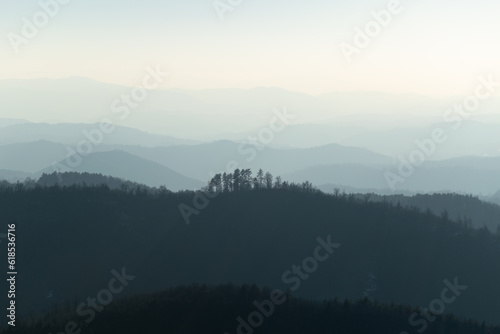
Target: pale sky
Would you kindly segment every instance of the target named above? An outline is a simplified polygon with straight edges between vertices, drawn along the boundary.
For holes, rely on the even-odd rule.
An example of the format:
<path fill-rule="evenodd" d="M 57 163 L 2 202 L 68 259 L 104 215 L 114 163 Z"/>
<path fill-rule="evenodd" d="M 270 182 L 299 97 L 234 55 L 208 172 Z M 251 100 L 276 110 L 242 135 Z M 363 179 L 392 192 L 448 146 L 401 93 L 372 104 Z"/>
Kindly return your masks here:
<path fill-rule="evenodd" d="M 348 63 L 339 48 L 341 42 L 353 44 L 356 26 L 362 28 L 373 19 L 369 13 L 387 8 L 390 1 L 280 0 L 243 0 L 221 21 L 211 0 L 172 1 L 168 0 L 73 0 L 61 7 L 59 12 L 32 38 L 15 53 L 8 38 L 9 32 L 22 35 L 23 17 L 31 18 L 42 9 L 36 0 L 4 1 L 0 4 L 0 79 L 59 78 L 73 76 L 82 76 L 105 82 L 134 86 L 148 65 L 159 64 L 172 74 L 164 88 L 206 89 L 221 88 L 250 88 L 258 86 L 273 86 L 314 95 L 336 91 L 379 91 L 395 93 L 414 93 L 434 96 L 470 94 L 480 74 L 500 73 L 500 0 L 460 0 L 401 0 L 402 9 L 380 33 Z M 56 0 L 41 0 L 48 3 Z"/>

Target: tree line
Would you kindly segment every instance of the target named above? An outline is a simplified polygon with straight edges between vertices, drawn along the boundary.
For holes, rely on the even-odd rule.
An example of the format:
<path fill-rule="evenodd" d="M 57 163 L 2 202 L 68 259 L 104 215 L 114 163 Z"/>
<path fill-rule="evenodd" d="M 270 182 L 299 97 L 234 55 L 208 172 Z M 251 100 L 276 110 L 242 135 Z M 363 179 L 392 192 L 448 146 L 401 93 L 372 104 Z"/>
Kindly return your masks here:
<path fill-rule="evenodd" d="M 266 301 L 272 293 L 267 287 L 262 289 L 254 285 L 226 285 L 220 286 L 192 285 L 178 287 L 151 294 L 142 294 L 122 299 L 112 303 L 89 324 L 72 314 L 74 304 L 63 307 L 56 307 L 45 315 L 28 322 L 20 323 L 17 329 L 18 333 L 31 334 L 42 334 L 60 332 L 68 322 L 73 321 L 87 332 L 96 334 L 105 333 L 179 333 L 187 334 L 196 333 L 247 333 L 278 334 L 282 333 L 293 334 L 297 333 L 348 334 L 417 332 L 418 327 L 412 327 L 410 320 L 411 314 L 421 312 L 421 309 L 399 305 L 382 303 L 365 298 L 354 301 L 333 299 L 322 301 L 313 301 L 296 298 L 285 292 L 283 304 L 271 306 Z M 487 326 L 484 322 L 460 318 L 450 314 L 430 315 L 436 319 L 428 325 L 426 332 L 434 334 L 500 334 L 500 327 Z M 16 333 L 10 327 L 0 333 Z"/>
<path fill-rule="evenodd" d="M 207 184 L 205 190 L 211 193 L 218 193 L 222 192 L 226 193 L 236 191 L 242 191 L 264 189 L 292 189 L 299 190 L 301 189 L 308 192 L 314 191 L 318 191 L 308 180 L 300 184 L 283 181 L 279 175 L 274 180 L 274 177 L 269 171 L 265 172 L 261 169 L 259 169 L 256 175 L 252 176 L 253 173 L 251 169 L 236 169 L 232 172 L 216 173 Z"/>

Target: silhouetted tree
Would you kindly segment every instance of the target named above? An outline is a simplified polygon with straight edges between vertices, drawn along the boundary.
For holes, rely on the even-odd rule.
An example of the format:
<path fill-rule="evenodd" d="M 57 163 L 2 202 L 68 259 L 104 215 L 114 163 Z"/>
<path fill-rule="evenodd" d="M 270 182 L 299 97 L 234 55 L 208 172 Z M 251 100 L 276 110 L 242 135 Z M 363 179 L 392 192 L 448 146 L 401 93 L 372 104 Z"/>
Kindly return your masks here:
<path fill-rule="evenodd" d="M 240 190 L 248 190 L 252 189 L 252 171 L 249 169 L 242 169 L 241 172 L 241 177 Z"/>
<path fill-rule="evenodd" d="M 226 192 L 232 191 L 232 175 L 231 173 L 227 174 L 228 173 L 224 172 L 222 177 L 223 187 L 223 192 L 228 193 Z"/>
<path fill-rule="evenodd" d="M 233 173 L 233 189 L 234 191 L 238 191 L 240 190 L 241 182 L 241 178 L 240 169 L 236 169 Z"/>
<path fill-rule="evenodd" d="M 275 180 L 274 187 L 274 188 L 279 189 L 282 187 L 282 180 L 280 176 L 277 176 Z"/>
<path fill-rule="evenodd" d="M 266 172 L 265 177 L 265 184 L 267 189 L 272 189 L 273 185 L 273 176 L 270 172 Z"/>
<path fill-rule="evenodd" d="M 264 171 L 261 169 L 259 169 L 259 170 L 256 177 L 257 181 L 257 185 L 259 189 L 263 188 L 264 186 Z"/>

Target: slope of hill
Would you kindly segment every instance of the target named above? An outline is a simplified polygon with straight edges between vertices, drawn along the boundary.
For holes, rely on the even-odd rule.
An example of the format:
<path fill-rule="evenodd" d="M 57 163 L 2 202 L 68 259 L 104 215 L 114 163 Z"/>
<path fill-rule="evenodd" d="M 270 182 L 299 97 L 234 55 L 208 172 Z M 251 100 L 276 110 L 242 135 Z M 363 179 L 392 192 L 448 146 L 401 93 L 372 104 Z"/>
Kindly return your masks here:
<path fill-rule="evenodd" d="M 277 333 L 324 333 L 347 334 L 383 333 L 402 333 L 410 328 L 435 334 L 461 333 L 474 334 L 500 334 L 500 327 L 487 327 L 475 321 L 461 319 L 450 314 L 429 316 L 429 321 L 419 317 L 418 324 L 413 323 L 408 319 L 415 319 L 414 315 L 420 313 L 420 309 L 405 306 L 389 305 L 373 302 L 366 299 L 353 302 L 349 301 L 328 300 L 321 302 L 313 302 L 295 298 L 289 294 L 264 288 L 260 290 L 256 285 L 236 287 L 231 285 L 215 287 L 194 285 L 189 287 L 180 287 L 148 295 L 140 295 L 115 301 L 98 314 L 94 321 L 87 323 L 88 317 L 78 317 L 74 312 L 76 305 L 72 304 L 60 309 L 58 315 L 49 314 L 43 318 L 28 324 L 18 324 L 16 329 L 25 334 L 42 334 L 58 332 L 68 323 L 74 324 L 75 330 L 89 330 L 95 334 L 109 334 L 112 327 L 113 333 L 180 333 L 184 334 L 213 333 L 250 333 L 257 331 L 264 334 Z M 1 331 L 5 334 L 16 332 L 11 330 Z"/>
<path fill-rule="evenodd" d="M 0 207 L 4 221 L 16 221 L 19 235 L 17 260 L 24 275 L 18 277 L 19 294 L 17 300 L 25 312 L 38 311 L 52 304 L 94 295 L 108 282 L 111 269 L 126 268 L 127 273 L 136 277 L 124 294 L 156 291 L 181 284 L 202 283 L 217 285 L 231 282 L 235 284 L 252 283 L 292 291 L 294 295 L 312 299 L 339 298 L 357 299 L 367 295 L 381 301 L 417 306 L 426 305 L 440 295 L 444 280 L 456 281 L 468 287 L 455 302 L 446 306 L 446 310 L 457 314 L 498 324 L 500 281 L 500 236 L 483 229 L 477 230 L 452 222 L 447 218 L 381 203 L 357 201 L 354 197 L 325 195 L 306 187 L 301 191 L 282 188 L 222 193 L 207 201 L 194 192 L 150 194 L 146 191 L 129 193 L 105 188 L 35 188 L 30 190 L 0 189 Z M 290 271 L 293 265 L 300 264 L 313 254 L 318 245 L 341 244 L 330 257 L 301 279 Z M 178 208 L 181 203 L 196 208 L 187 226 Z M 367 281 L 374 277 L 377 283 L 367 290 Z"/>
<path fill-rule="evenodd" d="M 333 144 L 318 147 L 303 149 L 283 149 L 258 147 L 248 143 L 240 143 L 228 141 L 219 141 L 214 143 L 185 146 L 178 146 L 151 148 L 131 147 L 118 146 L 122 149 L 135 155 L 160 163 L 186 175 L 194 178 L 206 180 L 210 172 L 226 171 L 228 162 L 237 161 L 240 168 L 262 168 L 277 174 L 284 174 L 312 166 L 324 164 L 349 163 L 361 163 L 371 165 L 392 164 L 392 159 L 365 149 L 354 147 L 349 147 Z"/>
<path fill-rule="evenodd" d="M 226 170 L 227 163 L 233 160 L 239 162 L 241 167 L 254 168 L 262 167 L 275 173 L 280 174 L 320 164 L 343 163 L 387 164 L 392 162 L 391 158 L 359 148 L 342 146 L 333 144 L 307 149 L 281 149 L 257 147 L 248 143 L 243 144 L 229 141 L 220 141 L 206 144 L 147 147 L 147 143 L 154 144 L 149 140 L 126 130 L 107 144 L 93 146 L 94 152 L 104 152 L 119 149 L 148 160 L 156 162 L 193 178 L 205 180 L 209 178 L 209 172 L 216 172 Z M 58 142 L 52 142 L 45 140 L 41 140 L 34 142 L 25 142 L 0 146 L 0 169 L 12 170 L 33 173 L 45 168 L 55 162 L 65 159 L 68 154 L 66 146 Z M 69 140 L 69 136 L 77 136 L 81 125 L 58 125 L 61 133 L 47 133 L 47 138 L 60 141 Z M 134 145 L 114 145 L 114 140 L 126 142 L 135 141 Z M 46 127 L 39 124 L 31 124 L 35 127 Z M 52 126 L 46 124 L 48 132 Z M 158 145 L 163 137 L 159 137 Z M 76 150 L 73 142 L 71 147 Z"/>
<path fill-rule="evenodd" d="M 334 122 L 324 122 L 320 124 L 294 124 L 289 126 L 277 136 L 273 144 L 282 146 L 301 147 L 310 147 L 324 145 L 332 142 L 347 146 L 362 147 L 375 152 L 393 157 L 400 155 L 406 156 L 419 147 L 415 145 L 416 140 L 422 141 L 428 138 L 434 129 L 443 128 L 448 136 L 446 142 L 438 145 L 438 148 L 429 159 L 448 159 L 470 155 L 483 156 L 499 156 L 500 126 L 497 118 L 495 122 L 488 123 L 487 119 L 480 121 L 464 121 L 458 131 L 449 130 L 456 123 L 434 123 L 435 119 L 424 117 L 420 118 L 416 116 L 410 117 L 404 113 L 398 116 L 407 118 L 398 120 L 397 115 L 371 114 L 363 114 L 351 115 L 352 119 L 338 116 Z M 234 134 L 225 134 L 226 138 L 235 140 L 246 138 L 250 133 L 245 136 Z"/>
<path fill-rule="evenodd" d="M 18 171 L 0 169 L 0 181 L 3 180 L 10 182 L 24 181 L 28 178 L 34 176 L 30 173 L 29 173 Z"/>
<path fill-rule="evenodd" d="M 189 189 L 193 190 L 198 189 L 203 186 L 202 182 L 185 176 L 157 163 L 144 159 L 122 151 L 108 151 L 106 152 L 97 152 L 81 158 L 80 163 L 77 167 L 64 169 L 67 166 L 65 161 L 60 161 L 61 172 L 78 172 L 97 173 L 112 176 L 139 183 L 152 187 L 166 186 L 170 190 L 175 191 Z M 45 173 L 50 174 L 54 172 L 54 167 L 49 167 L 34 174 L 38 177 Z"/>
<path fill-rule="evenodd" d="M 212 172 L 226 171 L 229 166 L 236 162 L 240 168 L 263 168 L 294 182 L 302 182 L 307 180 L 325 189 L 324 185 L 335 184 L 343 188 L 360 189 L 364 192 L 392 192 L 385 177 L 387 170 L 397 174 L 397 165 L 391 158 L 365 149 L 334 144 L 304 149 L 285 149 L 257 147 L 252 144 L 227 141 L 219 141 L 214 143 L 191 145 L 176 145 L 164 147 L 151 147 L 124 145 L 100 145 L 94 147 L 94 151 L 102 156 L 115 150 L 121 150 L 141 158 L 155 162 L 190 178 L 200 180 L 208 180 Z M 470 193 L 483 196 L 490 196 L 500 190 L 500 159 L 495 157 L 480 157 L 476 156 L 426 162 L 423 166 L 416 168 L 414 173 L 402 183 L 396 183 L 397 192 L 421 193 L 434 192 L 447 192 Z M 42 140 L 36 142 L 20 143 L 0 146 L 0 170 L 7 170 L 12 172 L 0 172 L 0 179 L 18 180 L 27 177 L 27 173 L 35 173 L 41 170 L 52 173 L 54 169 L 50 167 L 54 162 L 64 160 L 68 153 L 65 145 Z M 136 176 L 143 171 L 139 168 L 134 175 L 116 175 L 137 182 L 143 182 Z M 113 170 L 102 168 L 81 171 L 100 172 L 114 176 Z M 145 179 L 148 186 L 156 186 L 161 183 Z M 40 172 L 31 177 L 40 177 Z M 130 140 L 136 137 L 130 135 Z"/>
<path fill-rule="evenodd" d="M 367 198 L 371 201 L 384 201 L 409 207 L 416 207 L 423 211 L 428 209 L 437 215 L 447 214 L 452 219 L 472 226 L 476 228 L 481 228 L 485 227 L 494 232 L 500 231 L 500 206 L 496 204 L 491 203 L 481 200 L 477 197 L 469 195 L 451 194 L 450 193 L 444 194 L 418 194 L 413 196 L 393 195 L 380 196 L 375 194 L 363 195 L 357 195 L 363 198 Z"/>
<path fill-rule="evenodd" d="M 153 132 L 166 131 L 177 136 L 195 136 L 205 133 L 221 133 L 229 128 L 239 131 L 249 130 L 249 126 L 257 127 L 268 123 L 273 108 L 280 108 L 287 105 L 293 105 L 297 114 L 308 115 L 319 113 L 324 117 L 331 108 L 327 103 L 309 95 L 273 88 L 256 88 L 247 90 L 241 89 L 227 90 L 221 89 L 201 91 L 193 91 L 176 89 L 150 91 L 147 99 L 137 107 L 135 116 L 119 121 L 126 126 L 133 126 Z M 84 123 L 95 122 L 106 116 L 113 117 L 112 102 L 126 93 L 130 94 L 131 87 L 106 84 L 85 78 L 72 77 L 60 79 L 14 80 L 0 80 L 0 110 L 8 110 L 12 115 L 40 122 L 51 120 L 62 122 L 75 121 Z M 250 116 L 247 121 L 242 121 L 242 115 Z M 72 111 L 72 118 L 68 119 L 68 110 Z M 224 122 L 216 121 L 223 118 Z M 240 111 L 235 114 L 234 109 Z"/>
<path fill-rule="evenodd" d="M 425 165 L 415 168 L 415 172 L 402 183 L 395 184 L 395 192 L 405 191 L 426 193 L 431 192 L 455 192 L 489 196 L 500 190 L 500 170 L 492 169 L 478 169 L 471 167 L 454 166 L 446 167 L 434 167 Z M 388 171 L 398 175 L 397 165 L 390 168 L 373 166 L 345 164 L 316 166 L 288 174 L 282 176 L 290 181 L 301 182 L 308 180 L 317 185 L 324 185 L 328 184 L 343 185 L 360 189 L 392 190 L 384 174 Z"/>
<path fill-rule="evenodd" d="M 430 167 L 436 168 L 453 167 L 465 167 L 473 169 L 482 170 L 500 170 L 500 157 L 492 157 L 480 156 L 477 155 L 473 156 L 466 156 L 443 160 L 434 161 L 430 161 L 426 164 Z"/>
<path fill-rule="evenodd" d="M 20 119 L 6 118 L 0 118 L 0 128 L 18 124 L 30 123 L 29 121 Z"/>
<path fill-rule="evenodd" d="M 499 156 L 500 128 L 500 124 L 490 124 L 477 121 L 468 120 L 461 122 L 457 131 L 453 128 L 457 123 L 453 122 L 447 123 L 436 123 L 425 126 L 418 126 L 395 127 L 389 130 L 375 131 L 369 133 L 354 135 L 350 137 L 339 141 L 339 144 L 365 147 L 375 152 L 392 156 L 402 155 L 406 156 L 419 147 L 415 143 L 416 140 L 422 141 L 429 138 L 433 130 L 438 128 L 443 129 L 447 139 L 444 143 L 438 144 L 438 147 L 432 155 L 431 159 L 446 159 L 468 155 L 491 156 Z"/>
<path fill-rule="evenodd" d="M 488 198 L 490 201 L 495 203 L 499 205 L 500 205 L 500 190 L 498 190 L 494 195 Z"/>
<path fill-rule="evenodd" d="M 132 191 L 139 189 L 144 189 L 150 192 L 154 192 L 155 189 L 142 184 L 137 183 L 114 177 L 95 173 L 81 173 L 71 172 L 59 174 L 55 172 L 51 174 L 43 174 L 38 180 L 34 181 L 30 184 L 29 182 L 25 182 L 25 187 L 41 186 L 45 187 L 58 186 L 64 187 L 79 186 L 105 186 L 111 189 L 116 189 Z"/>
<path fill-rule="evenodd" d="M 379 121 L 375 124 L 369 124 L 370 134 L 361 140 L 369 145 L 371 140 L 375 139 L 374 144 L 383 142 L 391 149 L 399 138 L 387 136 L 392 142 L 385 141 L 381 138 L 374 138 L 374 132 L 380 130 L 379 125 L 383 123 L 388 124 L 387 118 L 390 118 L 395 127 L 404 127 L 409 123 L 398 115 L 415 115 L 422 118 L 424 112 L 428 120 L 420 124 L 430 124 L 437 115 L 457 101 L 453 98 L 438 99 L 414 95 L 398 95 L 376 92 L 340 92 L 315 96 L 272 87 L 259 87 L 250 89 L 233 89 L 187 90 L 179 89 L 159 90 L 150 92 L 147 99 L 139 105 L 134 116 L 120 121 L 123 126 L 136 127 L 156 133 L 168 133 L 175 136 L 196 137 L 204 134 L 214 135 L 226 132 L 230 129 L 235 132 L 247 132 L 268 124 L 272 109 L 288 106 L 300 119 L 300 123 L 327 123 L 348 126 L 346 122 L 331 121 L 332 117 L 344 115 L 365 114 L 369 111 Z M 39 122 L 71 122 L 93 123 L 107 116 L 114 117 L 111 106 L 113 101 L 130 92 L 130 87 L 107 84 L 82 77 L 72 77 L 60 79 L 11 80 L 0 80 L 0 110 L 8 111 L 7 116 L 28 119 Z M 494 114 L 500 104 L 499 98 L 492 98 L 485 111 Z M 359 143 L 354 141 L 342 143 L 346 145 L 370 147 Z M 300 143 L 303 138 L 291 138 L 295 143 L 289 142 L 289 146 Z M 331 137 L 327 142 L 311 142 L 315 145 L 325 144 L 334 141 Z M 68 110 L 72 111 L 72 118 L 68 118 Z M 412 136 L 410 143 L 416 138 Z"/>
<path fill-rule="evenodd" d="M 0 146 L 0 169 L 5 169 L 18 171 L 26 173 L 34 173 L 53 164 L 53 162 L 59 161 L 65 158 L 67 154 L 64 145 L 43 140 L 39 141 L 26 143 L 19 143 Z"/>
<path fill-rule="evenodd" d="M 28 123 L 24 124 L 16 124 L 4 127 L 0 133 L 0 145 L 20 143 L 28 143 L 42 140 L 76 146 L 80 141 L 89 141 L 97 146 L 115 144 L 146 146 L 147 147 L 163 146 L 187 144 L 193 144 L 197 141 L 181 139 L 163 135 L 158 135 L 138 130 L 134 128 L 126 127 L 115 124 L 113 130 L 109 133 L 95 134 L 96 130 L 100 130 L 100 123 L 94 123 L 85 124 L 79 123 L 60 123 L 56 124 L 40 123 Z"/>

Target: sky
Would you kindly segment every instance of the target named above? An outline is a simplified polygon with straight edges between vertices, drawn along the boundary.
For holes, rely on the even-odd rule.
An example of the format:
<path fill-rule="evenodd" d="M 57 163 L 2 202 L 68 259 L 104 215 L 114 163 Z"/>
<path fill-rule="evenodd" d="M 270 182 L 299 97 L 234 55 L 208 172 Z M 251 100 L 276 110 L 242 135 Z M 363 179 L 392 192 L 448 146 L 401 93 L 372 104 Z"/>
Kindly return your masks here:
<path fill-rule="evenodd" d="M 0 79 L 62 78 L 80 76 L 109 83 L 133 86 L 144 76 L 144 67 L 158 64 L 172 74 L 162 88 L 204 89 L 231 88 L 276 87 L 314 95 L 338 91 L 377 91 L 395 93 L 413 93 L 431 96 L 467 95 L 477 84 L 479 75 L 497 74 L 500 80 L 500 21 L 498 17 L 500 4 L 498 0 L 455 1 L 402 0 L 387 24 L 370 38 L 369 46 L 357 47 L 354 41 L 357 27 L 363 30 L 375 22 L 371 13 L 388 9 L 392 1 L 368 0 L 339 1 L 329 0 L 300 1 L 296 0 L 222 0 L 218 3 L 233 9 L 223 13 L 223 21 L 215 9 L 213 0 L 174 1 L 170 0 L 71 0 L 66 4 L 59 4 L 59 10 L 37 33 L 18 46 L 18 53 L 12 46 L 13 34 L 23 37 L 23 17 L 31 21 L 42 10 L 39 0 L 3 1 L 0 5 Z M 357 51 L 348 62 L 340 47 L 344 43 L 356 47 Z M 42 4 L 57 0 L 41 0 Z"/>

